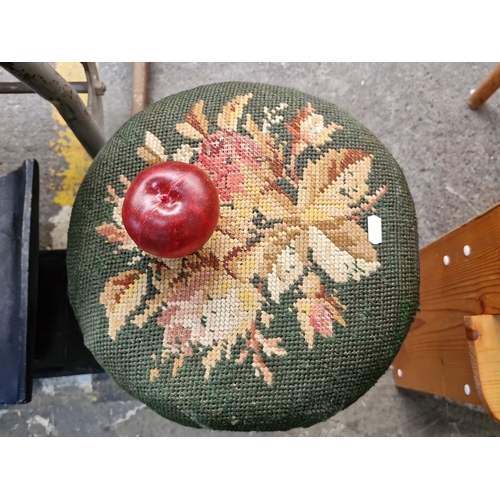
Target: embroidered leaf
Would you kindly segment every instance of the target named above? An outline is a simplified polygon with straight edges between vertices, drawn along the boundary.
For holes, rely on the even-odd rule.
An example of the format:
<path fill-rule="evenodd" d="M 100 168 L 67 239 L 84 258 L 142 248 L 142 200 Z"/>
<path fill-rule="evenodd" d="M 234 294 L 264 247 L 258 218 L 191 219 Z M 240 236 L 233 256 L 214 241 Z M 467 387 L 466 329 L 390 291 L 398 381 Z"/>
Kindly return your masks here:
<path fill-rule="evenodd" d="M 377 259 L 377 252 L 368 239 L 368 235 L 363 228 L 359 226 L 356 222 L 342 218 L 340 223 L 333 227 L 332 226 L 323 228 L 321 223 L 316 225 L 339 249 L 348 252 L 352 257 L 362 259 L 367 262 L 375 262 Z"/>
<path fill-rule="evenodd" d="M 250 114 L 246 114 L 246 122 L 243 127 L 261 147 L 272 168 L 275 177 L 279 177 L 283 175 L 283 168 L 284 158 L 283 145 L 276 146 L 275 140 L 270 134 L 268 130 L 264 131 L 261 131 L 258 126 L 253 120 Z"/>
<path fill-rule="evenodd" d="M 161 144 L 161 142 L 155 135 L 148 131 L 147 130 L 146 135 L 145 146 L 137 148 L 137 154 L 150 165 L 152 165 L 166 161 L 167 161 L 167 156 L 163 153 L 165 153 L 164 148 Z"/>
<path fill-rule="evenodd" d="M 267 338 L 262 335 L 259 331 L 255 331 L 255 337 L 256 339 L 262 347 L 264 353 L 268 356 L 276 355 L 277 356 L 283 356 L 287 354 L 287 351 L 283 347 L 279 347 L 278 343 L 282 341 L 282 337 L 271 338 Z"/>
<path fill-rule="evenodd" d="M 305 339 L 309 349 L 312 349 L 314 345 L 314 337 L 315 331 L 311 324 L 310 319 L 312 308 L 311 299 L 300 299 L 295 302 L 294 306 L 297 310 L 297 318 L 299 321 Z"/>
<path fill-rule="evenodd" d="M 114 224 L 105 222 L 96 228 L 96 231 L 102 236 L 106 238 L 109 243 L 119 244 L 117 248 L 120 250 L 130 250 L 137 249 L 136 245 L 125 230 L 118 227 Z"/>
<path fill-rule="evenodd" d="M 173 292 L 172 283 L 178 278 L 183 262 L 179 259 L 166 259 L 166 262 L 162 262 L 159 258 L 159 262 L 151 264 L 152 272 L 152 284 L 160 293 L 147 300 L 144 308 L 140 314 L 135 315 L 131 322 L 141 328 L 154 315 L 155 315 L 162 306 L 162 302 L 167 299 L 169 293 Z"/>
<path fill-rule="evenodd" d="M 257 141 L 263 149 L 268 143 L 268 139 L 270 136 L 269 132 L 265 132 L 261 131 L 259 127 L 252 118 L 250 114 L 246 114 L 246 122 L 242 127 L 251 135 L 253 139 Z"/>
<path fill-rule="evenodd" d="M 329 275 L 331 279 L 338 283 L 342 283 L 346 282 L 351 278 L 358 282 L 363 277 L 367 276 L 377 270 L 380 265 L 378 261 L 369 262 L 361 258 L 355 258 L 348 252 L 342 250 L 337 246 L 321 231 L 312 225 L 309 229 L 309 246 L 312 250 L 313 256 L 313 260 Z"/>
<path fill-rule="evenodd" d="M 146 135 L 146 147 L 152 152 L 160 157 L 164 157 L 165 152 L 160 140 L 153 134 L 147 130 Z"/>
<path fill-rule="evenodd" d="M 215 262 L 218 260 L 223 261 L 228 256 L 233 253 L 235 249 L 242 247 L 245 243 L 245 238 L 241 241 L 234 238 L 225 232 L 220 227 L 215 230 L 210 239 L 198 252 L 198 255 L 205 257 Z M 221 210 L 221 221 L 220 225 L 224 225 L 222 220 L 223 216 L 223 210 Z"/>
<path fill-rule="evenodd" d="M 366 195 L 362 201 L 359 206 L 353 207 L 348 215 L 351 220 L 359 220 L 362 215 L 372 212 L 376 212 L 375 204 L 387 193 L 387 186 L 383 186 L 376 190 L 374 194 L 370 195 Z"/>
<path fill-rule="evenodd" d="M 185 122 L 176 125 L 176 130 L 181 134 L 193 140 L 201 140 L 209 134 L 209 126 L 208 121 L 203 111 L 204 103 L 202 99 L 192 107 L 185 117 Z"/>
<path fill-rule="evenodd" d="M 139 306 L 147 291 L 147 276 L 144 272 L 135 270 L 127 270 L 109 279 L 106 283 L 103 291 L 100 296 L 100 303 L 106 307 L 106 315 L 109 321 L 109 327 L 108 334 L 114 341 L 118 332 L 125 324 L 127 319 Z"/>
<path fill-rule="evenodd" d="M 161 162 L 161 161 L 158 156 L 148 150 L 148 149 L 144 147 L 140 147 L 137 149 L 137 153 L 140 158 L 141 158 L 150 166 Z"/>
<path fill-rule="evenodd" d="M 107 191 L 109 194 L 109 196 L 105 198 L 105 201 L 113 205 L 115 205 L 119 204 L 120 200 L 120 198 L 117 194 L 115 188 L 110 185 L 107 185 Z"/>
<path fill-rule="evenodd" d="M 120 174 L 119 179 L 121 183 L 125 186 L 124 189 L 123 193 L 125 194 L 130 186 L 131 185 L 131 181 L 129 181 L 127 177 L 122 174 Z"/>
<path fill-rule="evenodd" d="M 253 352 L 252 361 L 252 365 L 255 369 L 255 376 L 259 377 L 262 375 L 265 382 L 270 386 L 273 384 L 273 375 L 266 365 L 262 356 L 261 349 L 268 356 L 276 355 L 281 356 L 287 354 L 285 349 L 278 346 L 278 343 L 282 340 L 280 337 L 274 338 L 265 338 L 256 327 L 256 323 L 254 320 L 250 327 L 250 336 L 246 341 L 246 349 L 240 351 L 240 357 L 235 361 L 239 364 L 243 364 L 251 349 Z"/>
<path fill-rule="evenodd" d="M 302 211 L 306 210 L 314 201 L 319 194 L 332 182 L 340 175 L 342 166 L 345 168 L 345 163 L 342 162 L 342 154 L 332 149 L 318 159 L 314 162 L 308 159 L 306 168 L 304 170 L 303 179 L 299 186 L 298 195 L 298 208 Z"/>
<path fill-rule="evenodd" d="M 219 226 L 215 231 L 223 236 L 216 235 L 216 241 L 209 240 L 208 244 L 214 253 L 218 256 L 217 252 L 222 250 L 224 254 L 221 259 L 223 261 L 228 253 L 234 253 L 233 250 L 237 247 L 245 247 L 247 239 L 251 237 L 250 226 L 241 224 L 241 220 L 252 220 L 253 206 L 246 206 L 238 200 L 236 203 L 232 202 L 227 204 L 221 203 L 220 210 Z M 220 246 L 216 246 L 219 238 L 224 242 Z"/>
<path fill-rule="evenodd" d="M 190 146 L 186 144 L 185 144 L 178 148 L 175 154 L 173 154 L 173 160 L 178 162 L 189 163 L 191 160 L 193 156 L 195 150 Z"/>
<path fill-rule="evenodd" d="M 281 220 L 285 221 L 290 225 L 295 225 L 300 224 L 300 216 L 296 206 L 293 203 L 290 197 L 276 185 L 270 186 L 268 182 L 267 189 L 262 190 L 256 202 L 255 206 L 258 207 L 260 212 L 269 220 Z"/>
<path fill-rule="evenodd" d="M 152 382 L 157 378 L 160 376 L 160 371 L 158 368 L 154 368 L 150 370 L 150 375 L 149 380 Z"/>
<path fill-rule="evenodd" d="M 237 96 L 224 106 L 221 113 L 219 113 L 217 123 L 220 129 L 225 130 L 230 130 L 237 131 L 238 120 L 242 117 L 244 107 L 253 96 L 250 92 L 249 94 Z"/>
<path fill-rule="evenodd" d="M 274 319 L 274 315 L 266 312 L 262 310 L 261 315 L 261 321 L 268 329 L 270 326 L 270 324 L 273 319 Z"/>
<path fill-rule="evenodd" d="M 204 137 L 209 134 L 209 126 L 208 121 L 203 111 L 204 103 L 203 99 L 192 107 L 190 111 L 185 118 L 186 122 L 190 125 L 199 133 Z"/>
<path fill-rule="evenodd" d="M 207 379 L 209 378 L 211 369 L 216 365 L 218 361 L 220 361 L 222 355 L 223 345 L 225 343 L 221 339 L 212 349 L 207 352 L 206 356 L 202 359 L 202 363 L 205 368 L 205 373 L 204 378 Z"/>
<path fill-rule="evenodd" d="M 203 135 L 190 125 L 191 124 L 186 123 L 176 124 L 176 130 L 181 134 L 188 138 L 195 140 L 201 140 L 203 139 Z"/>
<path fill-rule="evenodd" d="M 272 386 L 273 380 L 273 375 L 264 362 L 263 358 L 260 354 L 254 353 L 253 356 L 253 361 L 252 365 L 256 370 L 256 376 L 262 374 L 263 378 L 267 385 Z"/>
<path fill-rule="evenodd" d="M 270 228 L 261 230 L 262 238 L 259 242 L 249 247 L 244 248 L 233 256 L 233 257 L 227 264 L 227 269 L 235 276 L 241 279 L 250 280 L 256 275 L 264 277 L 273 272 L 273 265 L 286 246 L 300 233 L 300 228 L 283 224 L 277 224 Z"/>
<path fill-rule="evenodd" d="M 288 290 L 293 283 L 303 274 L 304 266 L 299 256 L 295 251 L 294 245 L 286 247 L 277 258 L 276 263 L 272 265 L 273 272 L 267 275 L 267 286 L 273 300 L 278 303 L 280 302 L 280 295 Z"/>
<path fill-rule="evenodd" d="M 305 219 L 312 222 L 330 217 L 346 216 L 349 212 L 349 206 L 359 202 L 369 190 L 367 180 L 371 170 L 371 164 L 372 156 L 360 151 L 352 150 L 342 150 L 343 156 L 340 164 L 341 174 L 325 189 L 316 197 L 312 205 L 305 211 L 304 215 Z"/>
<path fill-rule="evenodd" d="M 235 345 L 239 336 L 244 336 L 246 332 L 246 328 L 245 331 L 241 330 L 239 331 L 234 329 L 231 333 L 230 332 L 226 338 L 225 348 L 226 354 L 226 359 L 229 360 L 231 359 L 232 351 L 233 346 Z M 252 314 L 252 321 L 255 317 L 254 314 L 253 316 Z"/>
<path fill-rule="evenodd" d="M 172 372 L 172 376 L 175 377 L 177 376 L 178 372 L 183 365 L 184 365 L 184 361 L 185 357 L 184 354 L 179 354 L 181 355 L 177 358 L 175 358 L 175 359 Z"/>

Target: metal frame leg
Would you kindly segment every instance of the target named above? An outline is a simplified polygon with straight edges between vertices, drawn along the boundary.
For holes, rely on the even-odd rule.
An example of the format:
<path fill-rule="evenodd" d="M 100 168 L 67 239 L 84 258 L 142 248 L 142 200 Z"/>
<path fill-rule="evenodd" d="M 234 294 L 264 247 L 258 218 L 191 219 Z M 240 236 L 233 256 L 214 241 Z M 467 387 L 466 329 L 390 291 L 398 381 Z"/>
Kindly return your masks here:
<path fill-rule="evenodd" d="M 87 108 L 73 87 L 47 63 L 29 62 L 5 62 L 0 65 L 39 95 L 53 104 L 91 157 L 94 158 L 105 143 L 103 128 L 103 118 L 102 105 L 100 97 L 104 91 L 104 87 L 97 77 L 97 68 L 95 63 L 83 63 L 89 84 L 89 107 Z"/>

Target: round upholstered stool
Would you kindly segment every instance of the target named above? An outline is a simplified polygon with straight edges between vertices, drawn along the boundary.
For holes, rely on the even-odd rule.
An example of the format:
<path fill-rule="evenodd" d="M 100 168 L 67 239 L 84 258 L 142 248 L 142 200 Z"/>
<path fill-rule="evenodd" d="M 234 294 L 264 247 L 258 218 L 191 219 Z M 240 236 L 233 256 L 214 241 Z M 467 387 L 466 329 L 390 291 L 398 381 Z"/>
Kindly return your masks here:
<path fill-rule="evenodd" d="M 72 214 L 68 244 L 69 294 L 88 348 L 121 387 L 164 417 L 188 426 L 235 430 L 280 430 L 308 426 L 326 420 L 361 397 L 389 367 L 407 333 L 417 309 L 419 277 L 417 227 L 414 206 L 402 172 L 390 153 L 365 127 L 335 105 L 291 89 L 250 83 L 226 83 L 204 86 L 162 99 L 129 120 L 97 155 L 80 188 Z M 140 250 L 125 231 L 120 215 L 125 193 L 134 177 L 148 166 L 169 160 L 195 164 L 210 175 L 217 188 L 221 205 L 218 228 L 203 249 L 182 259 L 161 259 Z"/>

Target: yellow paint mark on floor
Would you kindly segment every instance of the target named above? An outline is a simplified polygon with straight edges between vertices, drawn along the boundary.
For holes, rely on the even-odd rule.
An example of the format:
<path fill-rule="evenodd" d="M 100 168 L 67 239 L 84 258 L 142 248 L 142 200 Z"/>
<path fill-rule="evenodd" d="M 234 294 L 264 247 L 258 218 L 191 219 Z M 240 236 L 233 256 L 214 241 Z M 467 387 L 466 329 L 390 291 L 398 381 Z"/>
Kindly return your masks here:
<path fill-rule="evenodd" d="M 52 115 L 56 123 L 55 128 L 57 134 L 57 138 L 51 141 L 50 145 L 65 161 L 67 166 L 63 171 L 51 173 L 53 176 L 63 178 L 60 182 L 55 183 L 56 191 L 54 198 L 54 202 L 62 207 L 73 205 L 78 190 L 87 170 L 90 165 L 92 160 L 59 113 L 54 107 Z M 82 63 L 56 63 L 56 69 L 67 81 L 86 81 L 85 74 Z M 87 102 L 87 94 L 79 94 L 86 105 Z"/>

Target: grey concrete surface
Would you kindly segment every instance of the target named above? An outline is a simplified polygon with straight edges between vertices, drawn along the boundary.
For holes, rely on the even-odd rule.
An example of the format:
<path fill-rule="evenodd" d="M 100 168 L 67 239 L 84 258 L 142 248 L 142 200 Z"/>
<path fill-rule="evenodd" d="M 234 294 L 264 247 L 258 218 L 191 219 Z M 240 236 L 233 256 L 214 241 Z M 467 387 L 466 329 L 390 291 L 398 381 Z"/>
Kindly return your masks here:
<path fill-rule="evenodd" d="M 469 94 L 494 67 L 494 63 L 428 64 L 374 63 L 156 63 L 152 67 L 150 91 L 151 102 L 173 93 L 211 82 L 237 80 L 271 83 L 293 87 L 336 103 L 364 123 L 390 150 L 403 169 L 414 198 L 419 222 L 420 244 L 425 245 L 500 201 L 500 93 L 492 97 L 481 111 L 471 111 L 465 103 Z M 67 436 L 215 436 L 232 434 L 186 428 L 163 419 L 123 392 L 106 375 L 87 376 L 36 381 L 33 401 L 28 406 L 0 407 L 0 436 L 54 435 Z M 396 389 L 388 371 L 370 391 L 353 405 L 326 422 L 312 427 L 272 435 L 303 436 L 500 436 L 500 426 L 492 421 L 481 409 L 417 393 Z M 52 201 L 53 193 L 44 187 L 55 180 L 50 168 L 57 172 L 65 168 L 64 160 L 49 146 L 55 135 L 50 105 L 36 96 L 0 96 L 0 174 L 15 168 L 27 157 L 37 157 L 42 168 L 41 246 L 51 249 L 53 224 L 49 220 L 59 210 Z M 106 136 L 110 136 L 130 116 L 132 63 L 100 63 L 101 76 L 108 89 L 105 98 Z M 0 82 L 13 79 L 0 70 Z"/>

